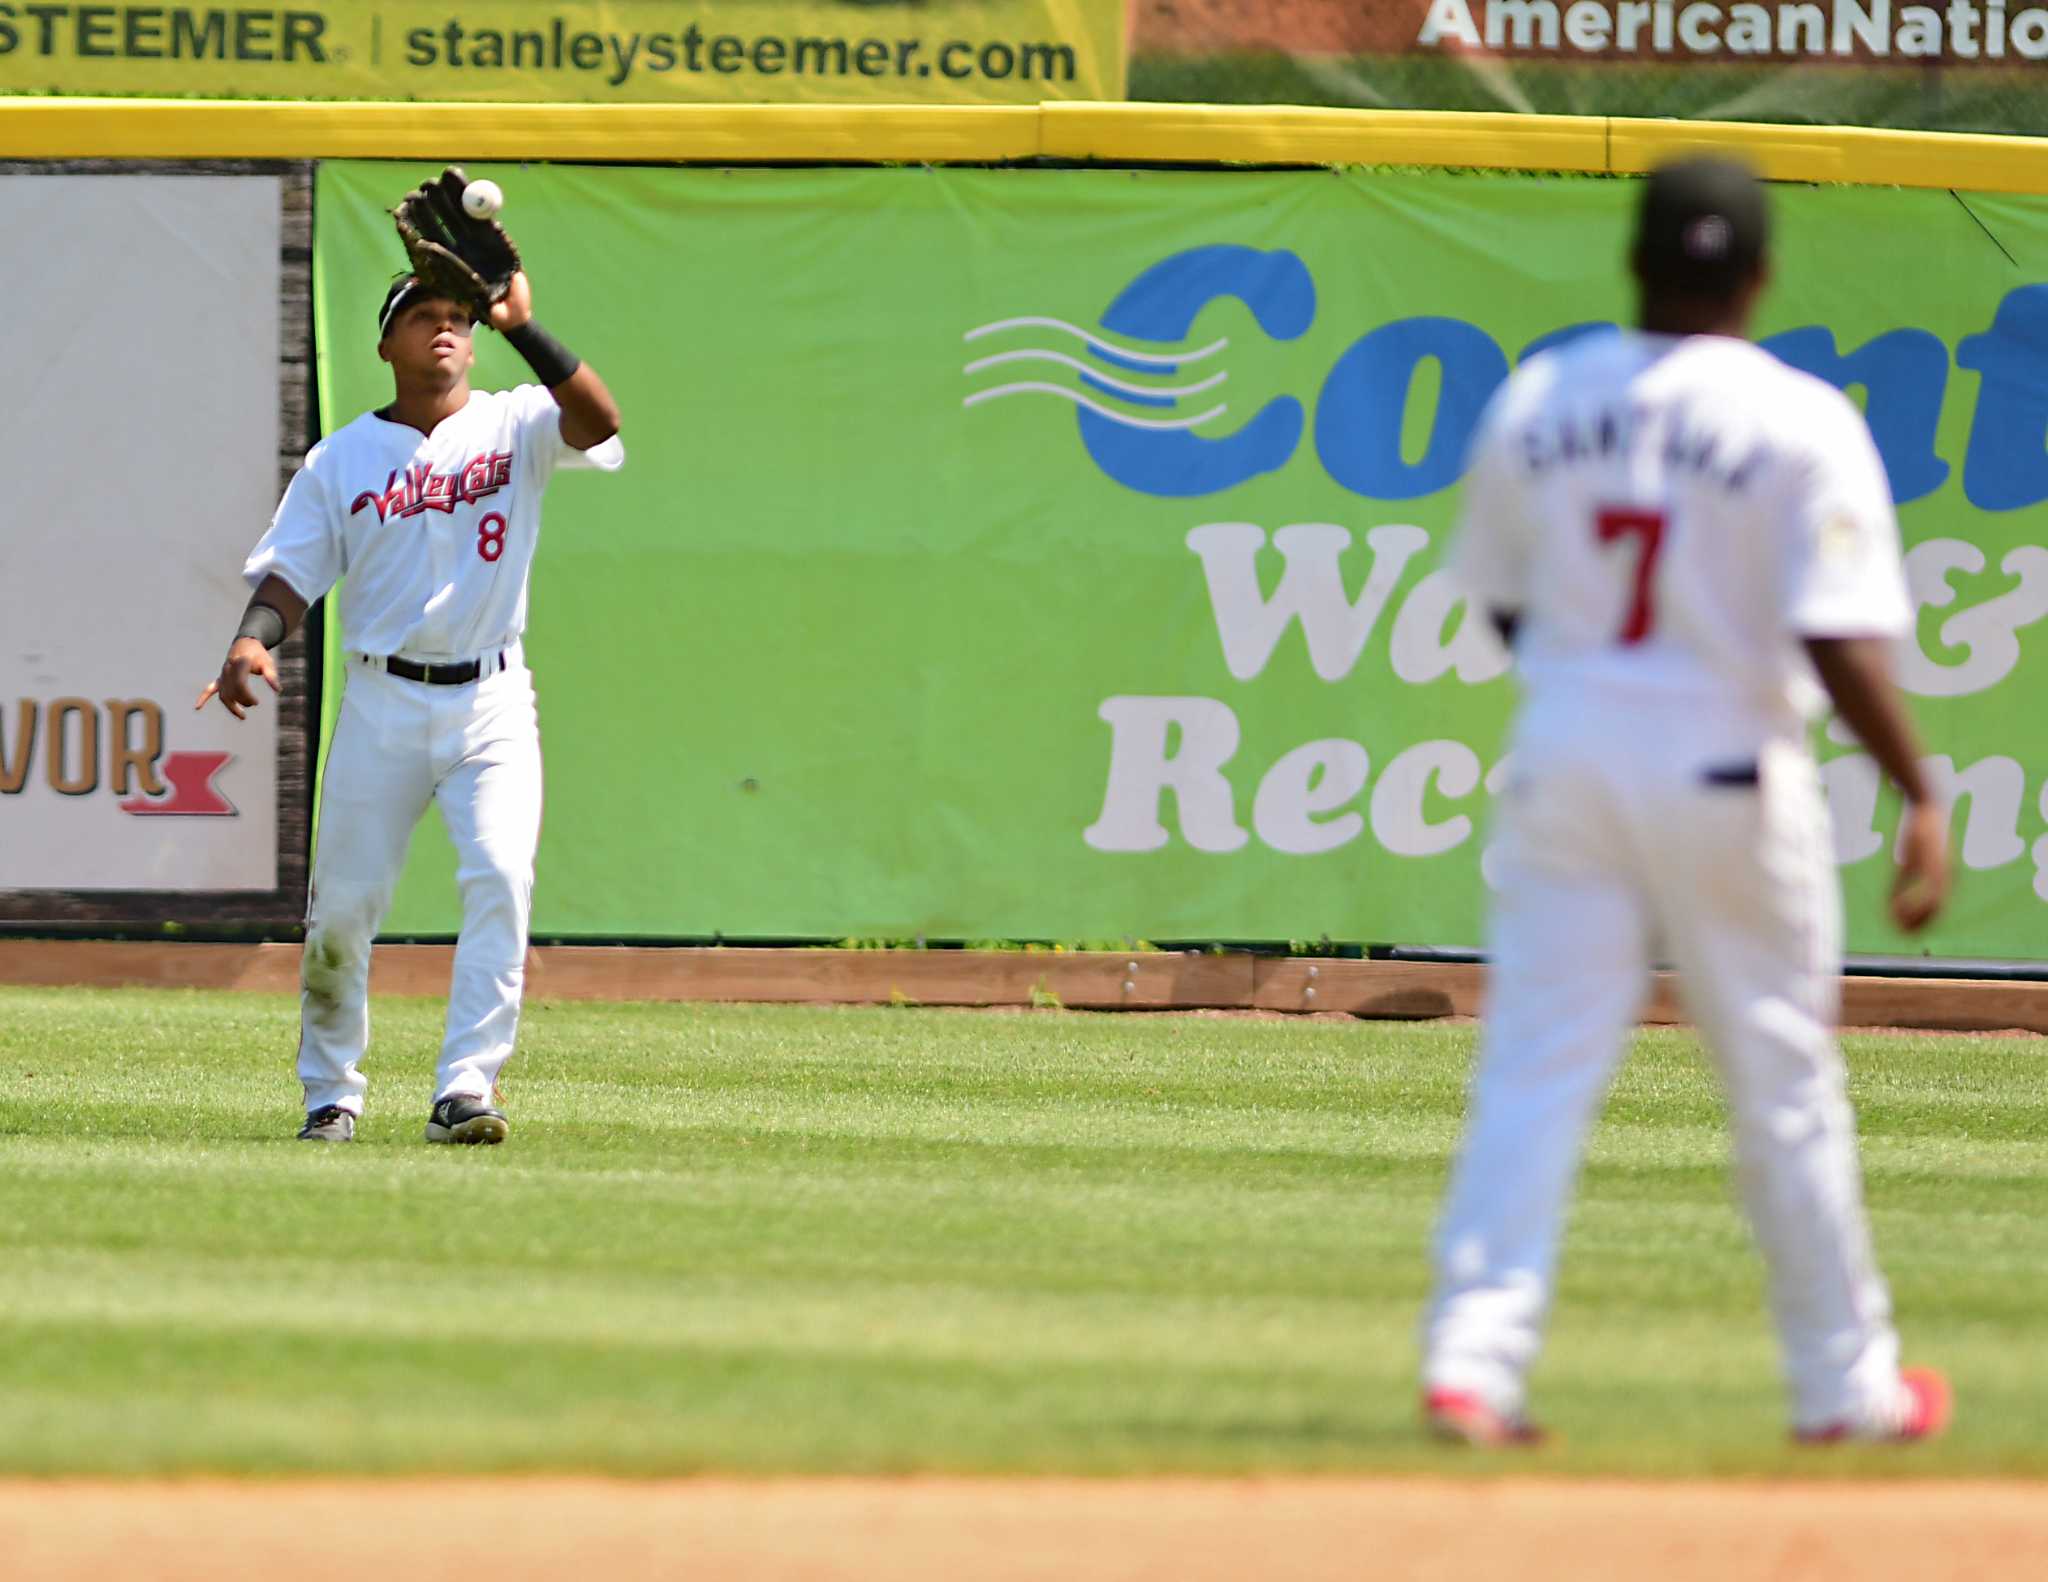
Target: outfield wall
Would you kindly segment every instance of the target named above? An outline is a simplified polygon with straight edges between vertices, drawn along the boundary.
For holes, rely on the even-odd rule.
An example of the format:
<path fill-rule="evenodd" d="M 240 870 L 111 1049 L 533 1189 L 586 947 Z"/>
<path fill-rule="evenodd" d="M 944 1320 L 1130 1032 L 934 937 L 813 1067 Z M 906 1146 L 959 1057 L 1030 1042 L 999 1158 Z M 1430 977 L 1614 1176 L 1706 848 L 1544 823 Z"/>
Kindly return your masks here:
<path fill-rule="evenodd" d="M 627 415 L 628 471 L 556 484 L 535 579 L 532 634 L 551 777 L 534 926 L 542 937 L 1320 939 L 1467 946 L 1479 941 L 1484 813 L 1510 697 L 1502 657 L 1436 572 L 1470 422 L 1498 379 L 1543 343 L 1627 312 L 1619 259 L 1631 193 L 1626 182 L 1444 171 L 531 167 L 479 163 L 506 186 L 546 319 L 607 374 Z M 1875 173 L 1887 148 L 1916 190 L 1781 188 L 1781 281 L 1762 329 L 1782 356 L 1864 393 L 1900 502 L 1922 629 L 1904 675 L 1956 791 L 1963 886 L 1931 950 L 1968 959 L 2048 955 L 2048 753 L 2030 724 L 2048 582 L 2039 516 L 2048 488 L 2040 346 L 2048 342 L 2048 205 L 1992 188 L 2039 186 L 2036 148 L 2007 140 L 1742 131 L 1767 169 Z M 330 160 L 318 173 L 316 282 L 322 409 L 332 424 L 385 397 L 364 328 L 398 255 L 383 210 L 426 166 Z M 1274 164 L 1425 138 L 1460 163 L 1638 168 L 1701 128 L 1265 112 Z M 1905 944 L 1875 925 L 1894 813 L 1863 754 L 1823 742 L 1857 950 L 1899 953 Z M 421 128 L 355 107 L 217 106 L 178 121 L 195 147 L 222 119 L 412 148 Z M 1101 109 L 1084 144 L 1196 161 L 1242 118 L 1174 108 L 1149 117 Z M 453 931 L 452 853 L 430 820 L 389 923 L 402 936 Z M 1072 108 L 932 113 L 933 138 L 1041 150 Z M 759 118 L 761 143 L 856 145 L 860 119 L 781 112 Z M 731 113 L 641 120 L 614 157 L 739 129 Z M 464 135 L 486 153 L 564 113 L 494 110 Z M 518 379 L 518 364 L 486 341 L 479 382 Z M 1932 187 L 1945 161 L 1982 178 L 1972 193 Z M 920 118 L 893 111 L 872 125 L 909 139 Z"/>
<path fill-rule="evenodd" d="M 545 315 L 607 375 L 627 415 L 628 471 L 556 483 L 536 579 L 529 651 L 541 682 L 550 782 L 534 927 L 543 936 L 1311 939 L 1472 946 L 1481 940 L 1483 828 L 1511 697 L 1505 657 L 1437 571 L 1473 419 L 1509 368 L 1558 337 L 1628 312 L 1620 261 L 1633 193 L 1622 181 L 1442 172 L 532 169 L 487 166 L 514 197 Z M 1789 187 L 1779 193 L 1782 275 L 1761 331 L 1780 354 L 1838 382 L 1862 382 L 1904 521 L 1923 629 L 1903 673 L 1958 791 L 1964 885 L 1931 948 L 1970 958 L 2048 953 L 2048 746 L 2031 720 L 2048 655 L 2023 639 L 2048 611 L 2048 553 L 2035 543 L 2048 472 L 2031 372 L 2048 296 L 2013 259 L 2048 261 L 2048 204 L 1948 192 Z M 318 186 L 323 341 L 337 348 L 369 318 L 393 248 L 382 208 L 419 168 L 330 161 Z M 1895 813 L 1862 753 L 1824 744 L 1858 950 L 1901 953 L 1907 944 L 1876 925 Z M 452 854 L 438 834 L 421 839 L 390 919 L 397 934 L 445 933 L 457 923 Z M 321 404 L 336 420 L 383 397 L 374 361 L 329 355 Z M 517 365 L 487 342 L 485 378 L 516 379 Z"/>

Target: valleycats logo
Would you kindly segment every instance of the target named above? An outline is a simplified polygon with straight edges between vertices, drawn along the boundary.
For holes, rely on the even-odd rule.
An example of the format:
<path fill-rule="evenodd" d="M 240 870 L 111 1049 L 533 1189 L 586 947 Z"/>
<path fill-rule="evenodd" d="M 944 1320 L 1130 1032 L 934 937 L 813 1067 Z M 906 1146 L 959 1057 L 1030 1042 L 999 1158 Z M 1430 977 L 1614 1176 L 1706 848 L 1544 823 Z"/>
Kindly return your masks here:
<path fill-rule="evenodd" d="M 383 492 L 364 491 L 356 497 L 350 509 L 351 515 L 373 506 L 381 522 L 391 516 L 405 519 L 429 511 L 452 512 L 457 506 L 485 499 L 510 485 L 512 451 L 475 456 L 449 472 L 435 473 L 425 464 L 414 464 L 401 472 L 390 471 Z"/>

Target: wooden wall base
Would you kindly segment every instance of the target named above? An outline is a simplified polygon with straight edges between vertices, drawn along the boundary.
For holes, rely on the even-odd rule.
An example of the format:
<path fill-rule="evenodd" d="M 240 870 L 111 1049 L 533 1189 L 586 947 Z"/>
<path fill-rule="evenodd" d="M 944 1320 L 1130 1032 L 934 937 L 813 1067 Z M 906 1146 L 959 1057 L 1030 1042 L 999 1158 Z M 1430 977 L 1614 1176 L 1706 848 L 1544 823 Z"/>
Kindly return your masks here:
<path fill-rule="evenodd" d="M 1478 1014 L 1485 970 L 1473 965 L 1187 953 L 919 951 L 551 946 L 529 953 L 528 994 L 539 999 L 919 1004 L 953 1006 L 1055 1006 L 1094 1010 L 1256 1010 L 1413 1020 Z M 291 992 L 297 988 L 298 946 L 290 944 L 208 944 L 15 939 L 0 942 L 0 984 L 91 987 L 146 986 Z M 1855 1026 L 1961 1030 L 2021 1029 L 2048 1034 L 2048 982 L 1851 977 L 1843 979 L 1843 1022 Z M 374 951 L 371 988 L 378 994 L 440 996 L 446 992 L 453 947 L 391 944 Z M 1671 981 L 1660 976 L 1642 1019 L 1655 1025 L 1684 1021 Z"/>

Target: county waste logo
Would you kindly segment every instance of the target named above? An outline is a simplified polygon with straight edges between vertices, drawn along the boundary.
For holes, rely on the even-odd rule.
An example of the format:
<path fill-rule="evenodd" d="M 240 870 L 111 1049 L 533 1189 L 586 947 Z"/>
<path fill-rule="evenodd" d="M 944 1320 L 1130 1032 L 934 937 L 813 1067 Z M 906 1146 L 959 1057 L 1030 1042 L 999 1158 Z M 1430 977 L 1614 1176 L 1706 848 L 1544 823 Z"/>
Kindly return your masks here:
<path fill-rule="evenodd" d="M 1315 288 L 1307 268 L 1294 253 L 1217 244 L 1180 252 L 1146 269 L 1115 298 L 1094 329 L 1039 312 L 995 318 L 964 331 L 971 354 L 962 373 L 983 382 L 962 400 L 968 409 L 1024 395 L 1067 400 L 1076 408 L 1082 441 L 1098 468 L 1125 487 L 1154 496 L 1183 498 L 1214 493 L 1285 465 L 1303 435 L 1304 407 L 1291 394 L 1270 400 L 1235 427 L 1227 364 L 1228 336 L 1184 346 L 1197 315 L 1219 297 L 1235 297 L 1247 307 L 1264 333 L 1279 342 L 1300 337 L 1315 318 Z"/>
<path fill-rule="evenodd" d="M 1309 400 L 1290 390 L 1260 404 L 1226 397 L 1228 337 L 1189 345 L 1195 321 L 1214 304 L 1234 299 L 1268 343 L 1297 342 L 1316 324 L 1319 291 L 1307 263 L 1291 250 L 1211 243 L 1177 252 L 1145 268 L 1116 295 L 1093 330 L 1042 313 L 996 318 L 965 332 L 976 351 L 963 372 L 989 382 L 964 398 L 969 408 L 1024 393 L 1052 395 L 1075 404 L 1083 447 L 1098 470 L 1124 489 L 1154 498 L 1189 499 L 1220 494 L 1288 466 L 1298 454 L 1311 454 L 1331 483 L 1353 495 L 1386 502 L 1425 498 L 1455 485 L 1481 411 L 1510 371 L 1506 350 L 1478 324 L 1444 315 L 1405 316 L 1366 330 L 1336 351 Z M 1413 455 L 1403 438 L 1409 388 L 1425 365 L 1437 368 L 1439 388 L 1425 446 Z M 1522 349 L 1522 357 L 1611 325 L 1582 323 L 1563 326 Z M 1326 328 L 1332 342 L 1345 330 L 1341 322 Z"/>
<path fill-rule="evenodd" d="M 1230 376 L 1221 369 L 1191 384 L 1147 383 L 1103 371 L 1113 368 L 1154 380 L 1172 379 L 1190 365 L 1207 361 L 1228 348 L 1227 336 L 1186 352 L 1149 352 L 1115 344 L 1097 334 L 1056 317 L 1031 315 L 996 320 L 968 330 L 962 338 L 971 343 L 994 337 L 1014 337 L 1026 331 L 1035 339 L 1073 338 L 1096 362 L 1095 366 L 1051 345 L 1027 345 L 970 359 L 962 371 L 972 376 L 1003 367 L 1049 364 L 1072 373 L 1074 381 L 1042 377 L 1047 370 L 1037 367 L 1013 371 L 1041 373 L 1038 378 L 1016 378 L 974 392 L 963 399 L 966 408 L 1017 395 L 1042 394 L 1064 399 L 1106 422 L 1137 430 L 1168 431 L 1192 429 L 1226 414 L 1230 407 L 1217 390 Z M 1218 393 L 1213 405 L 1191 415 L 1157 416 L 1146 414 L 1177 411 L 1194 397 Z"/>
<path fill-rule="evenodd" d="M 1311 455 L 1328 481 L 1349 495 L 1376 502 L 1419 501 L 1456 486 L 1481 415 L 1513 366 L 1616 326 L 1600 319 L 1560 323 L 1527 340 L 1503 340 L 1485 323 L 1441 313 L 1406 314 L 1360 325 L 1338 318 L 1320 332 L 1333 349 L 1319 378 L 1252 408 L 1242 396 L 1228 397 L 1230 339 L 1189 344 L 1195 320 L 1213 305 L 1234 298 L 1271 343 L 1299 340 L 1317 320 L 1318 288 L 1307 264 L 1293 251 L 1214 243 L 1177 252 L 1145 268 L 1118 293 L 1094 329 L 1042 314 L 995 318 L 965 331 L 973 354 L 963 371 L 983 383 L 962 402 L 970 409 L 1014 395 L 1050 395 L 1074 403 L 1083 446 L 1100 472 L 1127 490 L 1161 499 L 1218 495 Z M 1844 341 L 1831 324 L 1798 324 L 1757 342 L 1781 361 L 1839 389 L 1861 388 L 1867 422 L 1897 504 L 1907 505 L 1944 487 L 1960 459 L 1963 499 L 1978 512 L 2010 512 L 2048 501 L 2048 384 L 2041 379 L 2041 346 L 2048 341 L 2048 282 L 2007 289 L 1984 330 L 1949 342 L 1929 328 L 1894 323 L 1868 339 Z M 1978 374 L 1978 391 L 1961 455 L 1944 454 L 1941 420 L 1955 368 Z M 1426 368 L 1435 393 L 1412 446 L 1408 438 L 1409 395 Z"/>

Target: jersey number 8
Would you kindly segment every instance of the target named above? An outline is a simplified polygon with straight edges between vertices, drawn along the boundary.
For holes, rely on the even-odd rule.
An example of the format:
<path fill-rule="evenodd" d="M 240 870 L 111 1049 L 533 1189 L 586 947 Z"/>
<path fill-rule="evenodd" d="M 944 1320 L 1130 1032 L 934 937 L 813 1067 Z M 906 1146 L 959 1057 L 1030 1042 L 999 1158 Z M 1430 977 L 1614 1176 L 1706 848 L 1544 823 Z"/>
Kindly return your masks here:
<path fill-rule="evenodd" d="M 477 525 L 477 553 L 484 562 L 495 563 L 500 559 L 504 550 L 508 526 L 506 518 L 500 513 L 492 512 L 483 516 Z"/>

